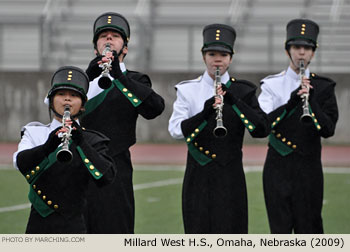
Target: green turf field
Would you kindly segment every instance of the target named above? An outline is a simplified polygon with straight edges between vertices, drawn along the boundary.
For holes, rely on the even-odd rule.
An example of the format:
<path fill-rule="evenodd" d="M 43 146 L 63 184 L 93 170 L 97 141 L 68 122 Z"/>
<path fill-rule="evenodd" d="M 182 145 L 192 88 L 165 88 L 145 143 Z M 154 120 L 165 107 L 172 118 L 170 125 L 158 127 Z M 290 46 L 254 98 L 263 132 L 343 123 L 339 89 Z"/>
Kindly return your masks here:
<path fill-rule="evenodd" d="M 172 167 L 170 166 L 162 167 L 158 170 L 150 170 L 151 166 L 135 166 L 134 179 L 136 207 L 136 223 L 135 232 L 144 234 L 151 233 L 183 233 L 182 219 L 181 214 L 181 184 L 184 172 L 182 167 Z M 15 233 L 24 233 L 25 227 L 29 212 L 29 208 L 23 205 L 28 203 L 27 196 L 28 185 L 20 173 L 9 167 L 8 169 L 0 169 L 0 233 L 4 234 Z M 333 174 L 325 173 L 325 190 L 323 216 L 325 233 L 343 233 L 350 234 L 350 212 L 348 208 L 350 205 L 350 173 L 341 173 Z M 269 232 L 266 212 L 263 197 L 261 172 L 247 172 L 246 177 L 248 190 L 249 212 L 249 233 L 261 234 Z M 10 210 L 12 206 L 25 207 L 21 210 Z M 161 168 L 168 168 L 164 170 Z"/>

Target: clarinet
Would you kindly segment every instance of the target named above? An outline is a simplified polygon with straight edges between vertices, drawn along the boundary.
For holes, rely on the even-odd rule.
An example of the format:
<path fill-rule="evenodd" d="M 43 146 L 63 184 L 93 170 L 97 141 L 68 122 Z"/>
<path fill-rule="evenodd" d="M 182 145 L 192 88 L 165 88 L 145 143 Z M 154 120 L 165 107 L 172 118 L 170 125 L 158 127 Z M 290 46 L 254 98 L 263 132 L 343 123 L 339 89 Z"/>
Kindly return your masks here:
<path fill-rule="evenodd" d="M 311 121 L 312 119 L 312 117 L 309 110 L 309 89 L 310 88 L 306 87 L 308 89 L 308 93 L 303 94 L 301 95 L 302 103 L 302 114 L 300 118 L 300 120 L 302 123 L 306 123 Z M 301 86 L 304 87 L 304 86 L 302 83 L 303 79 L 305 76 L 305 69 L 304 60 L 300 60 L 299 62 L 299 66 Z"/>
<path fill-rule="evenodd" d="M 223 116 L 222 112 L 223 110 L 224 100 L 223 95 L 219 95 L 217 92 L 217 88 L 220 84 L 221 86 L 221 81 L 220 70 L 218 66 L 215 72 L 215 80 L 214 82 L 215 96 L 220 98 L 222 102 L 221 104 L 217 104 L 215 108 L 216 110 L 216 126 L 213 131 L 214 136 L 219 138 L 224 137 L 227 135 L 227 130 L 223 125 Z"/>
<path fill-rule="evenodd" d="M 98 66 L 103 69 L 102 70 L 101 76 L 98 82 L 99 87 L 103 89 L 108 89 L 111 85 L 111 80 L 109 77 L 109 72 L 111 68 L 112 61 L 113 60 L 109 58 L 108 62 L 103 62 Z M 107 52 L 111 52 L 110 42 L 105 45 L 105 48 L 102 53 L 102 56 L 106 56 Z"/>
<path fill-rule="evenodd" d="M 63 113 L 62 123 L 62 127 L 64 127 L 68 129 L 68 132 L 62 133 L 62 141 L 63 143 L 61 149 L 57 152 L 56 157 L 59 163 L 69 163 L 71 162 L 73 158 L 73 154 L 72 153 L 69 149 L 69 142 L 71 138 L 72 134 L 71 136 L 72 127 L 71 126 L 67 126 L 65 125 L 67 120 L 70 120 L 70 115 L 71 115 L 70 111 L 70 107 L 69 105 L 65 105 L 64 114 Z"/>

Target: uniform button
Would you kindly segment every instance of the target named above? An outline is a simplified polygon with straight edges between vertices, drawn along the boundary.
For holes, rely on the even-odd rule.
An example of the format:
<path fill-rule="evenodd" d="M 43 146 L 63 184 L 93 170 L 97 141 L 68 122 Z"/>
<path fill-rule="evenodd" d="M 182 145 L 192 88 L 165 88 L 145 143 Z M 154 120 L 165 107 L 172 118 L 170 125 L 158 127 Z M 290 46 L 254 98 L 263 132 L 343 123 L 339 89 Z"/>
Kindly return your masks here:
<path fill-rule="evenodd" d="M 54 205 L 54 209 L 58 209 L 58 205 Z"/>
<path fill-rule="evenodd" d="M 86 130 L 86 128 L 84 127 L 82 127 L 82 130 Z"/>
<path fill-rule="evenodd" d="M 199 147 L 199 150 L 202 151 L 203 151 L 203 147 Z"/>
<path fill-rule="evenodd" d="M 286 138 L 282 138 L 282 140 L 280 141 L 285 142 L 286 140 Z"/>
<path fill-rule="evenodd" d="M 206 155 L 209 155 L 210 152 L 207 150 L 205 152 Z"/>
<path fill-rule="evenodd" d="M 36 189 L 36 185 L 31 186 L 34 188 L 32 189 Z"/>
<path fill-rule="evenodd" d="M 278 138 L 282 137 L 281 136 L 281 134 L 279 133 L 275 136 Z"/>
<path fill-rule="evenodd" d="M 314 73 L 310 74 L 313 76 L 311 77 L 315 77 L 315 74 Z"/>
<path fill-rule="evenodd" d="M 134 96 L 130 93 L 128 93 L 128 97 L 132 98 L 130 97 Z"/>
<path fill-rule="evenodd" d="M 186 141 L 189 142 L 192 140 L 189 138 L 188 137 Z"/>
<path fill-rule="evenodd" d="M 280 121 L 280 117 L 277 117 L 276 120 L 279 121 Z"/>
<path fill-rule="evenodd" d="M 49 205 L 53 204 L 52 203 L 52 201 L 48 200 L 47 203 Z"/>
<path fill-rule="evenodd" d="M 241 114 L 240 117 L 243 118 L 246 116 L 243 114 Z"/>
<path fill-rule="evenodd" d="M 26 178 L 29 179 L 30 179 L 30 175 L 26 175 Z"/>
<path fill-rule="evenodd" d="M 46 200 L 46 196 L 44 194 L 42 197 L 43 200 Z"/>
<path fill-rule="evenodd" d="M 84 161 L 85 163 L 89 163 L 90 162 L 89 159 L 85 158 Z"/>
<path fill-rule="evenodd" d="M 271 133 L 274 134 L 277 132 L 274 130 L 272 130 Z"/>
<path fill-rule="evenodd" d="M 254 126 L 250 125 L 247 127 L 251 130 L 254 128 L 252 127 Z"/>
<path fill-rule="evenodd" d="M 314 121 L 316 124 L 318 122 L 316 118 L 315 117 Z"/>
<path fill-rule="evenodd" d="M 315 115 L 314 113 L 311 114 L 313 118 Z"/>
<path fill-rule="evenodd" d="M 40 170 L 40 167 L 38 166 L 36 166 L 35 170 L 38 171 Z"/>
<path fill-rule="evenodd" d="M 211 158 L 212 156 L 212 159 L 214 159 L 216 158 L 216 154 L 212 154 Z"/>
<path fill-rule="evenodd" d="M 196 141 L 194 144 L 197 148 L 198 144 Z"/>
<path fill-rule="evenodd" d="M 122 90 L 123 92 L 127 92 L 129 90 L 127 88 L 123 88 Z"/>
<path fill-rule="evenodd" d="M 273 122 L 272 125 L 275 126 L 276 124 L 276 122 Z"/>
<path fill-rule="evenodd" d="M 94 170 L 94 166 L 92 165 L 90 165 L 89 168 L 90 170 Z"/>
<path fill-rule="evenodd" d="M 39 196 L 41 194 L 41 190 L 38 190 L 37 193 Z"/>
<path fill-rule="evenodd" d="M 34 175 L 35 173 L 34 169 L 33 171 L 32 169 L 31 174 Z"/>
<path fill-rule="evenodd" d="M 197 127 L 195 130 L 196 133 L 199 133 L 199 129 Z"/>
<path fill-rule="evenodd" d="M 100 173 L 99 172 L 95 172 L 95 174 L 98 178 L 100 175 Z"/>
<path fill-rule="evenodd" d="M 295 148 L 298 146 L 294 145 L 292 147 L 293 149 L 297 149 Z"/>
<path fill-rule="evenodd" d="M 288 140 L 287 145 L 289 145 L 290 147 L 291 143 L 290 140 L 289 142 Z"/>
<path fill-rule="evenodd" d="M 195 137 L 195 134 L 193 133 L 192 132 L 191 137 Z"/>
<path fill-rule="evenodd" d="M 138 99 L 135 98 L 133 101 L 134 103 L 138 103 Z"/>
<path fill-rule="evenodd" d="M 320 131 L 321 127 L 320 125 L 319 125 L 317 125 L 317 129 L 319 129 Z"/>
<path fill-rule="evenodd" d="M 247 124 L 250 122 L 248 120 L 244 120 L 244 123 Z"/>
<path fill-rule="evenodd" d="M 231 78 L 231 81 L 235 81 L 235 78 Z"/>

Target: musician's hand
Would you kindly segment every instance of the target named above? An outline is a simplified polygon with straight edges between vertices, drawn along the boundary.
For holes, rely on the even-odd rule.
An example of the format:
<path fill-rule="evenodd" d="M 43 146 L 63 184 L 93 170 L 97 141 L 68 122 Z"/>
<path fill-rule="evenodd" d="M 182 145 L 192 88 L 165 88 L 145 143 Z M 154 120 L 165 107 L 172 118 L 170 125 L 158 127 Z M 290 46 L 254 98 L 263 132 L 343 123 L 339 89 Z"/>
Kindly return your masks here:
<path fill-rule="evenodd" d="M 61 129 L 62 128 L 61 126 L 57 128 L 50 133 L 47 140 L 44 144 L 43 146 L 45 151 L 46 155 L 48 155 L 52 152 L 55 151 L 58 146 L 61 142 L 61 138 L 58 137 L 58 133 Z"/>
<path fill-rule="evenodd" d="M 82 133 L 83 131 L 80 125 L 75 121 L 74 121 L 72 125 L 72 140 L 78 145 L 80 144 L 83 138 L 83 134 Z"/>
<path fill-rule="evenodd" d="M 219 96 L 215 96 L 215 101 L 213 105 L 212 105 L 214 109 L 219 105 L 222 104 L 223 101 L 222 100 L 220 96 L 218 95 Z"/>
<path fill-rule="evenodd" d="M 286 105 L 286 108 L 289 112 L 291 110 L 298 105 L 301 101 L 299 94 L 298 96 L 299 91 L 300 93 L 301 87 L 298 87 L 297 89 L 292 92 L 289 100 Z"/>
<path fill-rule="evenodd" d="M 300 96 L 303 94 L 305 94 L 309 93 L 309 91 L 313 88 L 309 79 L 305 77 L 304 77 L 302 81 L 301 88 L 298 92 L 297 95 Z"/>
<path fill-rule="evenodd" d="M 210 114 L 214 112 L 214 108 L 213 107 L 215 103 L 215 98 L 214 96 L 212 97 L 205 102 L 204 107 L 202 112 L 205 119 L 207 119 L 210 115 Z"/>
<path fill-rule="evenodd" d="M 217 86 L 216 93 L 218 95 L 223 95 L 223 97 L 226 93 L 226 91 L 224 91 L 223 87 L 221 84 Z"/>
<path fill-rule="evenodd" d="M 115 51 L 113 51 L 113 55 L 112 68 L 110 73 L 113 78 L 118 79 L 121 75 L 122 77 L 122 72 L 120 68 L 120 64 L 117 52 Z"/>
<path fill-rule="evenodd" d="M 99 66 L 99 62 L 101 61 L 102 57 L 103 56 L 97 56 L 90 62 L 88 68 L 86 69 L 86 73 L 88 76 L 90 81 L 92 81 L 96 78 L 101 75 L 102 70 Z"/>

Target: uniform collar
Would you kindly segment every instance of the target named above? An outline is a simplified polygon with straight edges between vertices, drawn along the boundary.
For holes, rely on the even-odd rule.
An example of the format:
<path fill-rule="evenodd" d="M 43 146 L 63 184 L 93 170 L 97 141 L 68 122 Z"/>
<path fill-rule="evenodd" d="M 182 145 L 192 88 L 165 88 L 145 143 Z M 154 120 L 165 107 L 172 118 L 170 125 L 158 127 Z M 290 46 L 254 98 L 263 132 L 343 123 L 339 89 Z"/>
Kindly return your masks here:
<path fill-rule="evenodd" d="M 286 75 L 290 78 L 295 79 L 293 80 L 299 81 L 300 79 L 300 75 L 298 74 L 289 66 L 286 72 Z M 305 75 L 308 79 L 309 78 L 310 72 L 308 68 L 305 71 Z"/>
<path fill-rule="evenodd" d="M 122 72 L 125 72 L 126 71 L 126 67 L 124 62 L 122 62 L 118 63 L 120 64 L 120 68 Z"/>
<path fill-rule="evenodd" d="M 205 71 L 204 75 L 203 73 L 203 79 L 206 83 L 211 85 L 212 86 L 214 82 L 214 80 L 209 76 L 208 71 Z M 230 77 L 227 71 L 221 76 L 221 83 L 225 84 L 229 81 Z"/>

